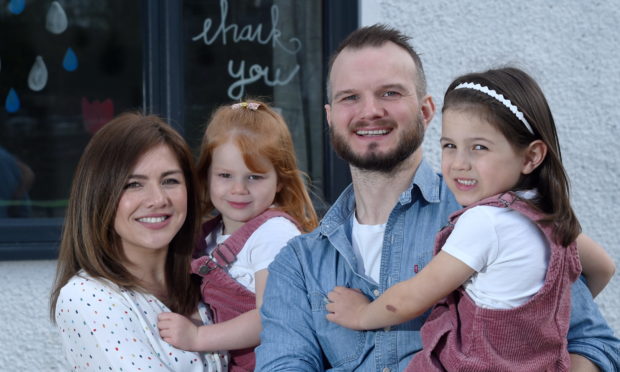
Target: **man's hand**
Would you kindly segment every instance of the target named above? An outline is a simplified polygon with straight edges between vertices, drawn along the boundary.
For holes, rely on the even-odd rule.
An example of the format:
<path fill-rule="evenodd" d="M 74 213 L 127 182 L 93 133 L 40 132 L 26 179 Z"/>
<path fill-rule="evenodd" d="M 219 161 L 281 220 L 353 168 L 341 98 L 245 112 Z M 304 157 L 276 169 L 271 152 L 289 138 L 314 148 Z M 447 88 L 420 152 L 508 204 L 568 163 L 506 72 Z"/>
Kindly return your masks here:
<path fill-rule="evenodd" d="M 329 293 L 327 297 L 330 302 L 326 306 L 328 313 L 326 318 L 330 321 L 350 329 L 359 330 L 367 329 L 363 326 L 363 320 L 364 312 L 370 302 L 366 296 L 358 290 L 355 290 L 343 287 L 336 287 Z"/>
<path fill-rule="evenodd" d="M 168 343 L 179 349 L 190 351 L 198 351 L 198 327 L 189 319 L 179 314 L 167 312 L 163 312 L 158 315 L 158 327 L 161 338 Z"/>

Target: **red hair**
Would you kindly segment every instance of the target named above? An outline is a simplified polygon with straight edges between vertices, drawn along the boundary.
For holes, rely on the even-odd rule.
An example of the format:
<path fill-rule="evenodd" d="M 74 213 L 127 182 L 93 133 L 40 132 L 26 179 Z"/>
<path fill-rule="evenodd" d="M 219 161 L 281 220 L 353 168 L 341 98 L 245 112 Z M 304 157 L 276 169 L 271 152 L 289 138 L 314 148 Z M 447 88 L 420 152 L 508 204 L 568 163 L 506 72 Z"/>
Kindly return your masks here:
<path fill-rule="evenodd" d="M 202 203 L 202 216 L 210 216 L 215 209 L 210 197 L 208 187 L 208 173 L 214 149 L 231 140 L 239 149 L 242 154 L 246 165 L 251 171 L 261 173 L 266 172 L 257 160 L 262 157 L 270 161 L 275 169 L 280 189 L 276 194 L 274 201 L 275 206 L 295 219 L 304 232 L 311 232 L 318 224 L 318 219 L 304 181 L 308 179 L 307 175 L 298 169 L 291 134 L 283 118 L 265 103 L 260 101 L 252 100 L 246 102 L 259 104 L 258 108 L 252 109 L 245 105 L 234 108 L 230 105 L 221 106 L 213 113 L 203 138 L 198 163 L 199 193 Z"/>

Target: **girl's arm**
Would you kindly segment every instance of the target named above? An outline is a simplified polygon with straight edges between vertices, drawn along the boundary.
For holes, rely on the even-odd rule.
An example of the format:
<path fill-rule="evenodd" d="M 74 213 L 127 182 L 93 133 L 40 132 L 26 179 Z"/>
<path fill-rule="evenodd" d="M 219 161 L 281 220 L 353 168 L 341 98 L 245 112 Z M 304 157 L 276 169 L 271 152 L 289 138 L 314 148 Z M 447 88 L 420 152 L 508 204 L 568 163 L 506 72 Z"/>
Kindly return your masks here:
<path fill-rule="evenodd" d="M 180 349 L 191 351 L 212 352 L 223 350 L 234 350 L 257 346 L 260 342 L 261 323 L 258 311 L 260 307 L 268 273 L 266 268 L 255 273 L 256 303 L 257 309 L 249 311 L 227 321 L 209 325 L 197 326 L 188 319 L 178 314 L 172 313 L 163 313 L 158 316 L 158 327 L 163 340 Z"/>
<path fill-rule="evenodd" d="M 604 288 L 614 275 L 615 271 L 615 264 L 604 248 L 589 237 L 582 233 L 577 237 L 576 241 L 582 268 L 582 273 L 586 279 L 587 285 L 593 297 L 596 297 Z"/>
<path fill-rule="evenodd" d="M 358 291 L 342 287 L 337 287 L 327 295 L 330 303 L 325 306 L 328 311 L 327 319 L 345 327 L 358 330 L 370 330 L 402 323 L 419 316 L 441 299 L 456 289 L 470 277 L 475 271 L 464 263 L 445 252 L 439 252 L 422 271 L 408 280 L 398 283 L 391 287 L 382 295 L 374 301 L 370 303 L 365 295 Z"/>

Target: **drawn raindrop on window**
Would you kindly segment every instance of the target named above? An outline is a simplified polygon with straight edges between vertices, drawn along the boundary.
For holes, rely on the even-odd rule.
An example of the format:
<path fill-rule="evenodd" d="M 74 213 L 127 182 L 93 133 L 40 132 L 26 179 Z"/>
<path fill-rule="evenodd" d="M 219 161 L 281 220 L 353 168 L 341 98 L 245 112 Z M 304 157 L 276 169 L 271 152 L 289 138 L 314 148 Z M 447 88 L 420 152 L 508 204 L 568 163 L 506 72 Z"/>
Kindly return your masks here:
<path fill-rule="evenodd" d="M 13 113 L 19 110 L 20 106 L 20 101 L 18 96 L 16 92 L 13 88 L 11 88 L 6 98 L 5 103 L 5 108 L 7 112 L 12 113 Z"/>
<path fill-rule="evenodd" d="M 51 4 L 46 17 L 46 29 L 50 32 L 54 34 L 59 34 L 63 32 L 67 29 L 68 23 L 67 15 L 61 5 L 57 1 L 53 1 Z"/>
<path fill-rule="evenodd" d="M 63 59 L 63 63 L 62 64 L 64 69 L 68 71 L 73 71 L 77 69 L 78 65 L 78 60 L 76 55 L 73 50 L 69 47 L 66 52 Z"/>
<path fill-rule="evenodd" d="M 17 15 L 23 12 L 23 11 L 25 7 L 25 0 L 10 0 L 8 6 L 8 10 L 12 13 Z"/>
<path fill-rule="evenodd" d="M 30 89 L 34 91 L 38 91 L 42 90 L 46 86 L 48 79 L 48 72 L 44 61 L 41 56 L 37 56 L 28 76 L 28 85 Z"/>

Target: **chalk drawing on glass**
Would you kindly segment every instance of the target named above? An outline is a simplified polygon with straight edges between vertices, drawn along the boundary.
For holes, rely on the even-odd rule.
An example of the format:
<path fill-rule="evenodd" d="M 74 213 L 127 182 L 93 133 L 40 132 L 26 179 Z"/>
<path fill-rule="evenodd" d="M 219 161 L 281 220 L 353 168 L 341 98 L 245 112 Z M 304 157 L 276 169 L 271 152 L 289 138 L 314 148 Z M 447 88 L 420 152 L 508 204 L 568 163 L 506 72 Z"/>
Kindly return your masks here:
<path fill-rule="evenodd" d="M 279 8 L 275 4 L 270 7 L 270 25 L 259 25 L 230 23 L 228 19 L 228 0 L 220 0 L 220 14 L 219 24 L 212 18 L 206 18 L 203 23 L 202 30 L 199 34 L 192 36 L 192 42 L 202 42 L 208 46 L 220 41 L 222 45 L 226 45 L 229 41 L 234 44 L 242 43 L 255 43 L 261 45 L 270 45 L 272 49 L 279 49 L 289 55 L 295 55 L 301 51 L 303 42 L 298 38 L 292 37 L 287 40 L 283 40 L 282 30 L 278 28 L 279 16 Z M 228 97 L 233 100 L 238 100 L 245 96 L 246 86 L 261 81 L 265 85 L 271 87 L 284 86 L 290 83 L 298 74 L 300 70 L 300 65 L 295 63 L 293 67 L 284 68 L 265 66 L 258 64 L 251 64 L 245 60 L 236 61 L 229 58 L 227 68 L 228 76 L 236 80 L 228 87 L 227 92 Z"/>
<path fill-rule="evenodd" d="M 74 51 L 69 47 L 66 52 L 64 56 L 62 64 L 63 68 L 67 71 L 73 71 L 77 69 L 78 65 L 78 60 L 76 55 Z"/>
<path fill-rule="evenodd" d="M 28 76 L 28 85 L 31 90 L 36 91 L 40 91 L 45 88 L 48 80 L 48 72 L 44 61 L 41 56 L 37 56 Z"/>
<path fill-rule="evenodd" d="M 6 98 L 5 103 L 5 108 L 7 112 L 12 113 L 13 113 L 19 110 L 20 106 L 20 101 L 18 96 L 16 92 L 13 88 L 11 88 Z"/>
<path fill-rule="evenodd" d="M 25 8 L 25 0 L 10 0 L 8 4 L 8 11 L 16 15 L 21 14 Z"/>
<path fill-rule="evenodd" d="M 50 32 L 54 34 L 59 34 L 63 32 L 67 29 L 68 24 L 68 20 L 65 12 L 61 5 L 57 1 L 53 1 L 47 13 L 46 20 L 46 29 Z"/>

